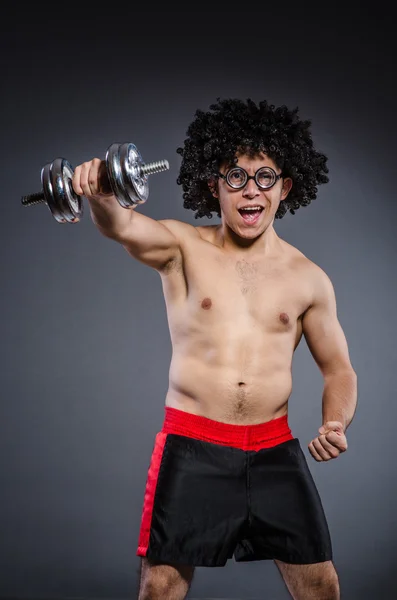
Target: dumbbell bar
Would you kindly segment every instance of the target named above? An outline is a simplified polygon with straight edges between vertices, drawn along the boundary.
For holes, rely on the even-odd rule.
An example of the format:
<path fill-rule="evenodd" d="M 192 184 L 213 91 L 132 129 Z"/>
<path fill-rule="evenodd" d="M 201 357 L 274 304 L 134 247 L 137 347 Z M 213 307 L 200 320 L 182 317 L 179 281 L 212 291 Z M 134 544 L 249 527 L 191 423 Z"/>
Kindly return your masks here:
<path fill-rule="evenodd" d="M 169 169 L 169 162 L 165 160 L 145 164 L 136 146 L 131 143 L 118 144 L 114 143 L 107 150 L 105 159 L 108 178 L 113 192 L 121 206 L 125 208 L 132 208 L 147 201 L 149 193 L 148 176 Z M 46 164 L 42 169 L 41 173 L 42 191 L 38 193 L 23 196 L 21 201 L 24 206 L 32 206 L 37 204 L 46 203 L 56 221 L 60 223 L 76 223 L 80 221 L 84 211 L 82 197 L 74 192 L 72 185 L 73 167 L 65 158 L 57 158 L 51 163 Z"/>

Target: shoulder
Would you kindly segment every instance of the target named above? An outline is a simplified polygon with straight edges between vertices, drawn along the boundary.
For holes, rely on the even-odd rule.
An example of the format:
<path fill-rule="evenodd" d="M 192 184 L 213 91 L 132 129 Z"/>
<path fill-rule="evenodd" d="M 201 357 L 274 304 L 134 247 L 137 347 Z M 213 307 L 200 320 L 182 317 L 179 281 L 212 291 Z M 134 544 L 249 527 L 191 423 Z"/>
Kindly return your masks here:
<path fill-rule="evenodd" d="M 177 220 L 169 219 L 159 221 L 166 227 L 177 237 L 182 241 L 187 241 L 190 239 L 201 239 L 208 242 L 215 243 L 215 236 L 219 226 L 215 225 L 199 226 L 194 226 L 189 223 Z"/>
<path fill-rule="evenodd" d="M 199 232 L 198 234 L 197 228 L 186 222 L 181 221 L 173 219 L 166 219 L 158 221 L 173 233 L 176 237 L 182 241 L 184 239 L 193 236 L 199 237 Z"/>
<path fill-rule="evenodd" d="M 331 304 L 335 303 L 335 295 L 334 286 L 329 275 L 325 271 L 325 270 L 312 260 L 306 258 L 307 263 L 306 266 L 308 279 L 312 292 L 312 304 Z"/>
<path fill-rule="evenodd" d="M 326 271 L 312 260 L 307 259 L 307 267 L 309 276 L 313 286 L 314 291 L 319 295 L 328 295 L 333 294 L 333 284 L 329 275 L 325 272 Z"/>
<path fill-rule="evenodd" d="M 296 247 L 279 238 L 282 243 L 284 252 L 291 264 L 297 267 L 298 266 L 305 270 L 308 276 L 317 281 L 322 282 L 330 281 L 329 277 L 323 268 L 318 264 L 308 257 Z"/>
<path fill-rule="evenodd" d="M 301 280 L 306 282 L 310 289 L 314 301 L 321 299 L 330 298 L 334 298 L 334 287 L 330 277 L 322 267 L 303 253 L 297 248 L 283 241 L 285 251 L 290 265 L 293 272 L 297 274 Z"/>

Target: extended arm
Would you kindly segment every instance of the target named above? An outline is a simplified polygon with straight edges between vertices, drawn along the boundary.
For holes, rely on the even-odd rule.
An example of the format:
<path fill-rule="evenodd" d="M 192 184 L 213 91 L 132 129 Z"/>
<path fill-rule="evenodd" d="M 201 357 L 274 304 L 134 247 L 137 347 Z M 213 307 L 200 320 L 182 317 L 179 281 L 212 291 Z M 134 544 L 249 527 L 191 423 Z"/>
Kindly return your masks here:
<path fill-rule="evenodd" d="M 183 233 L 190 225 L 174 220 L 166 220 L 158 221 L 135 211 L 135 210 L 123 208 L 111 192 L 110 185 L 107 177 L 105 162 L 97 158 L 76 167 L 73 179 L 73 186 L 76 193 L 85 195 L 89 202 L 92 220 L 98 229 L 103 235 L 120 243 L 129 254 L 141 262 L 161 272 L 173 261 L 181 257 L 181 237 Z"/>

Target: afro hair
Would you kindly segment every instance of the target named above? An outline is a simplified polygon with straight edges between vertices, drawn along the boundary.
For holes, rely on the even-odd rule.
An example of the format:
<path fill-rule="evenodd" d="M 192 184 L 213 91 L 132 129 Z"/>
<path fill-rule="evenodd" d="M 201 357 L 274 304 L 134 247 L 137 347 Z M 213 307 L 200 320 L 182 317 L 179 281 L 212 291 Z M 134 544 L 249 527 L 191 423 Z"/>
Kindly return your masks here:
<path fill-rule="evenodd" d="M 195 218 L 205 217 L 212 218 L 212 212 L 221 217 L 219 202 L 212 194 L 208 186 L 209 180 L 218 176 L 219 167 L 224 164 L 231 166 L 237 161 L 236 153 L 243 153 L 254 156 L 261 152 L 269 156 L 282 171 L 284 177 L 291 177 L 293 184 L 290 193 L 280 205 L 274 218 L 283 218 L 287 211 L 294 215 L 299 207 L 309 205 L 317 196 L 317 186 L 328 182 L 327 156 L 314 150 L 310 128 L 311 120 L 303 120 L 298 117 L 298 108 L 289 109 L 284 105 L 276 107 L 264 100 L 257 104 L 249 98 L 245 102 L 239 99 L 217 99 L 217 103 L 211 104 L 208 111 L 196 110 L 194 118 L 188 127 L 183 147 L 179 147 L 176 151 L 182 158 L 177 184 L 183 187 L 184 208 L 196 211 Z"/>

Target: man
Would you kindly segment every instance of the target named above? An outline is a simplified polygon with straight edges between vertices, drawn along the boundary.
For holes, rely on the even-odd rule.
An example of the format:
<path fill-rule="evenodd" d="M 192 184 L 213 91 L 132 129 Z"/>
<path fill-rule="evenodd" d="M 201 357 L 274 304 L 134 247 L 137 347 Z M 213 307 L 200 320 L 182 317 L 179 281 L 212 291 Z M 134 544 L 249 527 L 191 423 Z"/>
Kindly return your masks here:
<path fill-rule="evenodd" d="M 236 561 L 274 559 L 294 600 L 339 599 L 339 580 L 332 561 L 331 542 L 324 510 L 298 439 L 292 436 L 288 423 L 288 401 L 292 389 L 291 368 L 293 354 L 303 334 L 324 378 L 321 426 L 308 448 L 315 461 L 329 461 L 347 450 L 346 430 L 354 415 L 357 398 L 356 375 L 350 361 L 346 339 L 338 320 L 332 283 L 323 270 L 276 234 L 273 221 L 315 200 L 318 185 L 328 182 L 327 157 L 314 149 L 309 122 L 300 120 L 297 109 L 233 99 L 219 100 L 206 112 L 197 110 L 183 147 L 176 150 L 183 157 L 177 182 L 183 187 L 184 208 L 196 210 L 196 217 L 219 215 L 221 224 L 197 227 L 174 220 L 156 221 L 138 212 L 124 209 L 110 193 L 103 160 L 94 159 L 75 168 L 73 188 L 88 198 L 93 221 L 103 235 L 120 243 L 134 258 L 155 269 L 161 276 L 172 343 L 172 355 L 163 429 L 157 434 L 148 474 L 137 554 L 142 557 L 139 600 L 185 599 L 196 566 L 222 566 L 234 555 Z"/>

